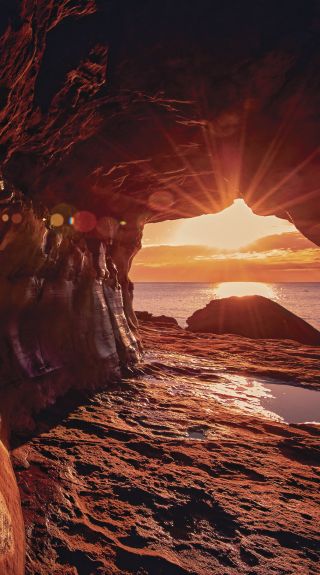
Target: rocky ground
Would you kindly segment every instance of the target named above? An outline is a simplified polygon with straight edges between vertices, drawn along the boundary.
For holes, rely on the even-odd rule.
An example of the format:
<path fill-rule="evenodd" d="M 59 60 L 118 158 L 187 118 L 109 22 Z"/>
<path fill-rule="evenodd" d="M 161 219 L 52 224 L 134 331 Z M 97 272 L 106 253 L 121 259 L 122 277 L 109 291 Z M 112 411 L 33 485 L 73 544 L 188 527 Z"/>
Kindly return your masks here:
<path fill-rule="evenodd" d="M 148 321 L 142 327 L 147 354 L 142 376 L 122 381 L 91 397 L 69 396 L 38 418 L 37 434 L 27 442 L 17 444 L 13 457 L 21 493 L 27 536 L 27 575 L 34 575 L 248 575 L 315 575 L 319 572 L 320 428 L 310 425 L 287 425 L 223 406 L 201 391 L 218 383 L 213 367 L 220 366 L 231 372 L 267 374 L 295 384 L 316 388 L 320 385 L 319 348 L 309 348 L 290 342 L 261 342 L 232 337 L 188 334 L 174 325 L 164 327 Z M 206 368 L 192 371 L 192 386 L 187 384 L 194 357 L 206 359 Z M 176 359 L 183 353 L 184 361 L 172 363 L 173 352 Z"/>

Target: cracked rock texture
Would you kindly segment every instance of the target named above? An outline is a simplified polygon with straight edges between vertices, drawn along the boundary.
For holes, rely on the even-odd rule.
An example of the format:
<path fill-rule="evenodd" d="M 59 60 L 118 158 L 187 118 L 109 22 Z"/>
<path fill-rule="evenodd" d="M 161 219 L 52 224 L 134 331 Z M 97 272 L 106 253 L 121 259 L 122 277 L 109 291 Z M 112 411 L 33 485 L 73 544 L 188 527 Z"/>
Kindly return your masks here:
<path fill-rule="evenodd" d="M 214 378 L 214 370 L 220 363 L 217 356 L 206 362 L 206 372 L 193 370 L 190 385 L 190 370 L 184 355 L 179 357 L 179 329 L 171 326 L 170 352 L 166 351 L 166 339 L 162 347 L 157 325 L 147 322 L 143 327 L 145 345 L 152 350 L 152 359 L 144 364 L 144 375 L 139 379 L 129 379 L 89 398 L 68 398 L 38 420 L 37 436 L 14 450 L 13 455 L 22 499 L 27 535 L 27 575 L 130 575 L 271 575 L 317 575 L 319 565 L 319 490 L 320 476 L 319 428 L 311 425 L 287 425 L 225 407 L 201 393 L 211 379 L 212 388 L 219 383 Z M 188 353 L 190 366 L 195 356 L 194 345 L 202 346 L 200 336 L 190 335 L 184 341 L 184 354 Z M 170 367 L 169 354 L 176 351 L 176 368 Z M 238 364 L 242 361 L 242 349 L 237 351 Z M 207 338 L 203 336 L 203 349 L 206 354 Z M 296 343 L 287 344 L 297 351 Z"/>

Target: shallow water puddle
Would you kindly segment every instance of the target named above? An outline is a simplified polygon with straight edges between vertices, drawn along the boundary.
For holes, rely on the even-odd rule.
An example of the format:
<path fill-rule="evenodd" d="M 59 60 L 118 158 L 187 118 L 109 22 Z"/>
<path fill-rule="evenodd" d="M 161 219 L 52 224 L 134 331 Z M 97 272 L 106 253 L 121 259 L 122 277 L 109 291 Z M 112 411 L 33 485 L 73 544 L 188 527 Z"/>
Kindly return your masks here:
<path fill-rule="evenodd" d="M 291 423 L 304 423 L 309 422 L 320 423 L 320 392 L 296 386 L 257 376 L 252 377 L 229 373 L 214 362 L 203 358 L 173 353 L 160 352 L 156 354 L 148 354 L 149 364 L 160 365 L 168 381 L 168 391 L 172 395 L 198 397 L 207 401 L 207 408 L 210 412 L 214 407 L 209 400 L 213 400 L 252 415 L 260 415 L 276 421 Z M 189 433 L 189 438 L 202 439 L 205 437 L 195 437 Z M 156 380 L 157 376 L 150 378 Z"/>
<path fill-rule="evenodd" d="M 191 439 L 203 440 L 206 438 L 206 434 L 204 430 L 202 429 L 188 429 L 187 432 L 187 436 Z"/>
<path fill-rule="evenodd" d="M 267 382 L 264 387 L 272 393 L 270 395 L 261 399 L 261 403 L 263 407 L 278 414 L 284 421 L 292 423 L 301 423 L 305 422 L 320 423 L 320 392 L 290 385 L 286 385 Z"/>

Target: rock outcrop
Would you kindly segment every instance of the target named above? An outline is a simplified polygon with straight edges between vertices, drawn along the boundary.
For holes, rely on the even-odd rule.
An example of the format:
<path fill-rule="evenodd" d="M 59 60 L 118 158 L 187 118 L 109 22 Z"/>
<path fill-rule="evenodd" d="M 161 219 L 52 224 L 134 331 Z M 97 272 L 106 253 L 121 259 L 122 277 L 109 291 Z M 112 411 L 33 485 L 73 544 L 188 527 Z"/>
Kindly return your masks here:
<path fill-rule="evenodd" d="M 63 227 L 59 229 L 51 228 L 31 208 L 24 204 L 11 203 L 0 215 L 9 217 L 2 225 L 2 240 L 0 244 L 0 291 L 1 297 L 0 395 L 9 395 L 11 386 L 15 386 L 15 393 L 6 414 L 2 414 L 11 430 L 27 432 L 32 424 L 32 411 L 38 411 L 54 401 L 60 395 L 72 387 L 93 389 L 108 381 L 121 376 L 121 371 L 135 365 L 139 359 L 139 345 L 134 330 L 125 314 L 122 290 L 118 280 L 116 267 L 111 259 L 111 247 L 98 235 L 82 234 Z M 14 224 L 14 214 L 19 216 L 19 222 Z M 7 404 L 3 398 L 2 407 Z"/>
<path fill-rule="evenodd" d="M 158 316 L 156 316 L 151 313 L 147 311 L 136 311 L 135 313 L 138 320 L 141 321 L 146 322 L 150 322 L 153 324 L 159 324 L 165 326 L 171 326 L 178 327 L 178 323 L 176 319 L 172 317 L 164 315 Z"/>
<path fill-rule="evenodd" d="M 0 573 L 4 575 L 24 575 L 24 531 L 19 494 L 6 446 L 11 432 L 22 434 L 33 432 L 35 413 L 54 403 L 57 398 L 71 389 L 94 389 L 105 386 L 133 368 L 139 360 L 140 348 L 135 327 L 130 316 L 126 316 L 122 288 L 118 280 L 117 269 L 112 260 L 110 243 L 98 234 L 79 233 L 63 226 L 57 229 L 52 226 L 22 199 L 11 198 L 0 210 L 0 446 Z"/>
<path fill-rule="evenodd" d="M 265 297 L 256 295 L 255 296 L 232 297 L 213 300 L 204 308 L 198 310 L 187 319 L 187 329 L 194 332 L 205 332 L 221 334 L 227 333 L 239 335 L 255 339 L 288 339 L 297 341 L 307 345 L 320 345 L 320 332 L 303 320 L 279 304 Z"/>

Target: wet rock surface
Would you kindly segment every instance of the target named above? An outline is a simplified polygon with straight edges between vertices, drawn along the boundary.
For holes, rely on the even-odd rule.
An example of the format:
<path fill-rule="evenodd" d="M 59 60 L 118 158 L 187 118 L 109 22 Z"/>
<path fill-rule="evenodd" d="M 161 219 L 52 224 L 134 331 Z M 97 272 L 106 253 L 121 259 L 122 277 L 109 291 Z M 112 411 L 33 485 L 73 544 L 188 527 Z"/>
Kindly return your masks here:
<path fill-rule="evenodd" d="M 188 330 L 195 332 L 205 332 L 221 334 L 230 333 L 256 339 L 290 339 L 309 345 L 320 345 L 320 332 L 296 315 L 274 301 L 262 296 L 254 296 L 232 297 L 213 300 L 202 309 L 196 311 L 187 320 Z"/>
<path fill-rule="evenodd" d="M 285 381 L 291 384 L 307 387 L 313 389 L 320 390 L 320 353 L 318 347 L 307 346 L 291 340 L 254 340 L 236 335 L 226 334 L 194 333 L 172 326 L 168 326 L 160 333 L 156 326 L 146 322 L 139 325 L 147 349 L 156 349 L 185 356 L 192 356 L 205 361 L 212 360 L 217 366 L 221 366 L 229 373 L 259 375 Z"/>
<path fill-rule="evenodd" d="M 127 380 L 89 398 L 67 398 L 39 418 L 36 436 L 14 450 L 13 454 L 23 506 L 27 537 L 27 575 L 123 575 L 127 574 L 146 575 L 233 575 L 237 574 L 256 575 L 316 575 L 319 563 L 319 485 L 320 481 L 319 430 L 318 426 L 286 425 L 255 415 L 246 414 L 238 409 L 228 409 L 203 393 L 208 383 L 215 385 L 214 374 L 219 362 L 219 350 L 198 373 L 192 366 L 201 364 L 201 356 L 194 351 L 197 344 L 205 354 L 212 340 L 173 328 L 161 341 L 157 326 L 141 325 L 148 353 L 142 377 Z M 179 360 L 179 348 L 182 344 L 190 362 Z M 245 343 L 244 338 L 235 338 L 238 346 L 238 364 L 241 357 L 240 342 Z M 297 352 L 298 344 L 286 342 L 287 347 Z M 169 356 L 176 352 L 175 364 Z M 192 385 L 186 385 L 191 373 Z"/>

